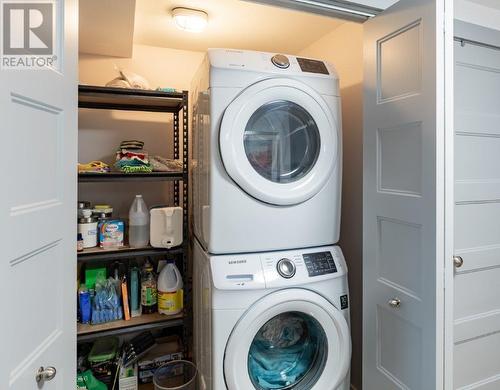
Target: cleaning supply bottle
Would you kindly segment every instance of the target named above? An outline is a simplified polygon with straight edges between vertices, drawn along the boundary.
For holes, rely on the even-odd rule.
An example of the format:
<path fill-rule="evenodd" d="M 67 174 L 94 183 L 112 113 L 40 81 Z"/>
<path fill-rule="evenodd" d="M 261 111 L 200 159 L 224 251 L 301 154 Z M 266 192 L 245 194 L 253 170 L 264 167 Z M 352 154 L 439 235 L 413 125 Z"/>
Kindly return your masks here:
<path fill-rule="evenodd" d="M 80 315 L 81 323 L 86 324 L 90 323 L 91 317 L 91 304 L 90 293 L 85 285 L 86 284 L 81 284 L 79 290 L 79 299 Z"/>
<path fill-rule="evenodd" d="M 168 261 L 161 271 L 158 277 L 158 312 L 161 314 L 172 315 L 180 313 L 183 309 L 183 283 L 181 274 L 173 261 Z"/>
<path fill-rule="evenodd" d="M 143 198 L 142 195 L 136 195 L 129 211 L 129 245 L 135 248 L 148 246 L 149 241 L 149 211 Z"/>
<path fill-rule="evenodd" d="M 157 312 L 157 282 L 155 273 L 152 265 L 147 259 L 142 269 L 141 278 L 141 302 L 142 314 L 149 314 Z"/>
<path fill-rule="evenodd" d="M 136 317 L 141 315 L 141 300 L 139 292 L 139 269 L 135 266 L 133 266 L 130 271 L 130 302 L 131 316 Z"/>

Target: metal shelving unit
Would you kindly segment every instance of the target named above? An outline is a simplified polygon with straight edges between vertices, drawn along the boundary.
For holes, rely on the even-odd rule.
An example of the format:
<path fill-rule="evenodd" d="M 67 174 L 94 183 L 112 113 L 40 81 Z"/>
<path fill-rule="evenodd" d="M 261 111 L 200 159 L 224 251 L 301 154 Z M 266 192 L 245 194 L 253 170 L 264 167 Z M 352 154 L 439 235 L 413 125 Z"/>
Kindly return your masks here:
<path fill-rule="evenodd" d="M 116 182 L 145 181 L 177 181 L 186 179 L 183 172 L 163 172 L 141 173 L 133 173 L 111 172 L 109 173 L 79 173 L 78 178 L 79 182 Z"/>
<path fill-rule="evenodd" d="M 105 250 L 97 247 L 86 249 L 82 252 L 78 253 L 78 262 L 101 261 L 110 259 L 114 260 L 127 259 L 133 257 L 158 256 L 176 255 L 184 253 L 184 248 L 181 246 L 169 249 L 159 248 L 154 248 L 149 246 L 144 248 L 135 248 L 125 247 L 114 250 Z"/>
<path fill-rule="evenodd" d="M 78 103 L 80 108 L 157 112 L 173 113 L 173 146 L 175 159 L 182 158 L 183 166 L 182 172 L 124 173 L 120 172 L 100 173 L 82 173 L 78 175 L 78 183 L 86 183 L 144 181 L 173 181 L 174 205 L 183 207 L 183 229 L 184 241 L 182 246 L 169 249 L 147 247 L 138 249 L 125 247 L 117 250 L 104 250 L 97 248 L 88 249 L 78 254 L 78 262 L 85 262 L 99 261 L 103 262 L 151 256 L 163 256 L 174 257 L 182 262 L 182 268 L 184 280 L 184 313 L 168 317 L 157 314 L 145 315 L 126 321 L 118 321 L 97 325 L 86 325 L 78 324 L 78 341 L 84 341 L 103 336 L 124 334 L 139 331 L 172 327 L 183 326 L 184 332 L 183 346 L 188 357 L 189 336 L 191 332 L 191 289 L 187 255 L 189 238 L 188 199 L 188 92 L 169 92 L 138 90 L 96 86 L 80 85 Z"/>
<path fill-rule="evenodd" d="M 166 328 L 180 326 L 184 325 L 184 318 L 183 314 L 173 315 L 166 318 L 160 314 L 157 313 L 153 314 L 148 314 L 132 318 L 128 321 L 123 320 L 94 325 L 78 324 L 77 329 L 78 340 L 83 341 L 95 339 L 96 337 L 115 336 L 128 333 L 132 331 L 134 332 Z"/>
<path fill-rule="evenodd" d="M 81 85 L 79 87 L 79 108 L 86 108 L 116 110 L 139 111 L 178 113 L 184 108 L 184 103 L 187 103 L 187 91 L 179 92 L 165 92 L 150 90 L 141 90 L 121 88 Z"/>

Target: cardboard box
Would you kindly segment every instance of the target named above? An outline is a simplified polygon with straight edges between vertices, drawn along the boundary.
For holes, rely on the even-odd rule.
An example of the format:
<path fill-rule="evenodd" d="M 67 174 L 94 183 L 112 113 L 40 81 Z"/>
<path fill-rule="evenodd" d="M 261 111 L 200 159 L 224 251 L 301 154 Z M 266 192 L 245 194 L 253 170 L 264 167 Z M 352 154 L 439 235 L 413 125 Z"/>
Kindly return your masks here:
<path fill-rule="evenodd" d="M 119 390 L 138 390 L 138 367 L 136 363 L 131 366 L 126 368 L 120 367 L 119 385 Z"/>
<path fill-rule="evenodd" d="M 178 336 L 169 336 L 167 337 L 156 339 L 157 345 L 141 358 L 138 363 L 139 377 L 140 384 L 152 382 L 155 370 L 162 365 L 170 361 L 184 359 L 182 344 Z"/>

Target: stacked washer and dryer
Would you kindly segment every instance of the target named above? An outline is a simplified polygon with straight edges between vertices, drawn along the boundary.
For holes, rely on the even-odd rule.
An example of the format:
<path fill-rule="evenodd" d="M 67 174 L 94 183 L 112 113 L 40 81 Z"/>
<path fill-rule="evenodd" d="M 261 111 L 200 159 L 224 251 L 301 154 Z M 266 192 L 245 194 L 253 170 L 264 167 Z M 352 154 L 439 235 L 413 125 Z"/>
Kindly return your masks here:
<path fill-rule="evenodd" d="M 321 61 L 269 53 L 220 49 L 210 50 L 194 81 L 193 128 L 194 144 L 193 148 L 194 260 L 194 328 L 195 357 L 200 373 L 199 388 L 203 390 L 263 390 L 280 389 L 313 390 L 348 390 L 351 347 L 349 325 L 347 267 L 340 248 L 334 245 L 339 240 L 341 184 L 341 132 L 339 86 L 337 74 L 331 65 Z"/>

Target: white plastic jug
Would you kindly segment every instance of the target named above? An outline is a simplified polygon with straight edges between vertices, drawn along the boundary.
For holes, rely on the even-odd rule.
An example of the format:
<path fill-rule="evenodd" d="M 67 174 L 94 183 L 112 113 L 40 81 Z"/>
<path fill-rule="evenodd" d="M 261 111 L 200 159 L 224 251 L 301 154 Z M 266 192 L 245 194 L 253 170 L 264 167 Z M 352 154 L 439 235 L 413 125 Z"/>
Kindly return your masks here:
<path fill-rule="evenodd" d="M 135 248 L 144 247 L 149 244 L 149 211 L 142 195 L 136 195 L 129 211 L 129 245 Z"/>
<path fill-rule="evenodd" d="M 158 292 L 158 312 L 161 314 L 172 315 L 180 313 L 183 309 L 183 284 L 182 277 L 179 270 L 173 262 L 169 262 L 164 266 L 159 275 L 157 284 Z"/>

